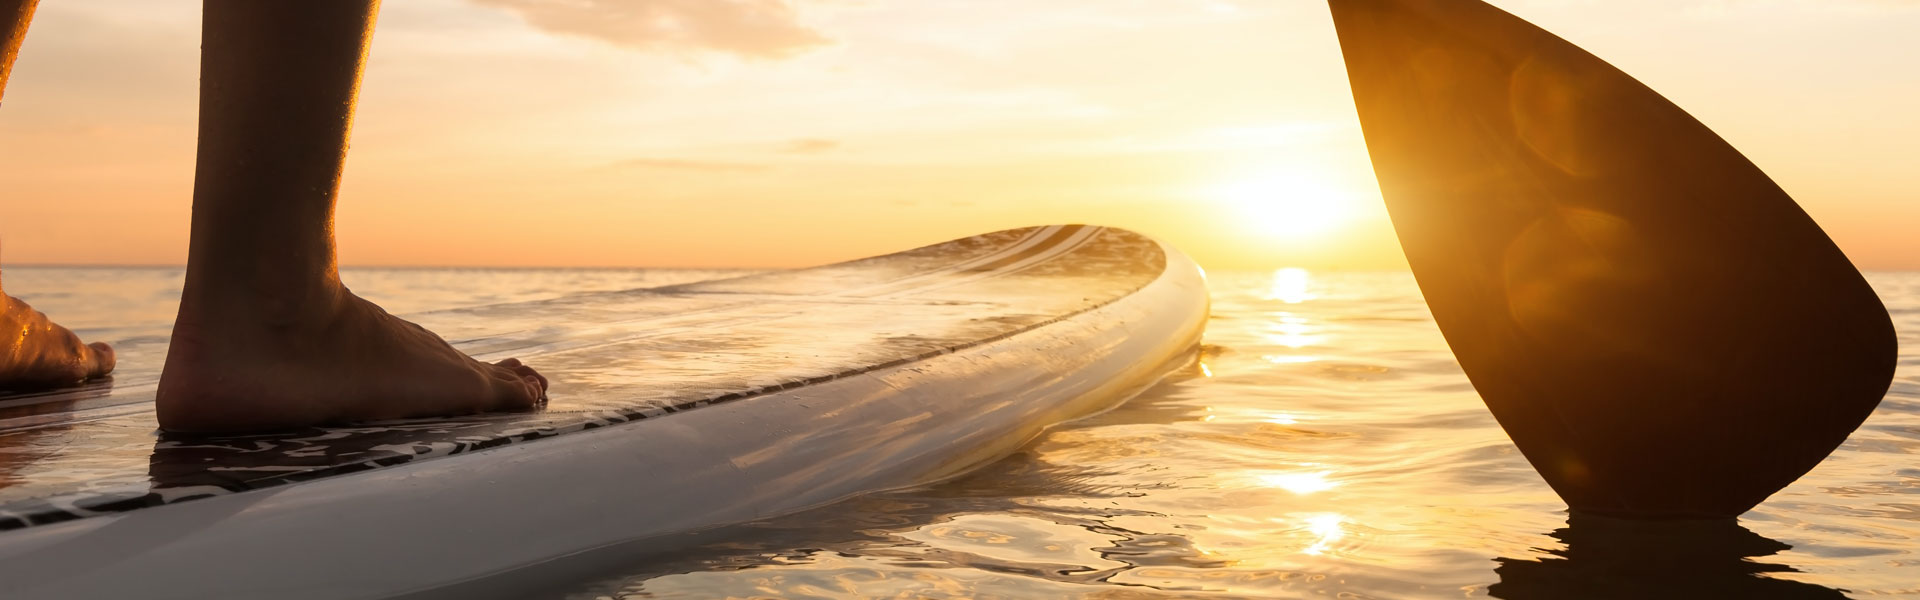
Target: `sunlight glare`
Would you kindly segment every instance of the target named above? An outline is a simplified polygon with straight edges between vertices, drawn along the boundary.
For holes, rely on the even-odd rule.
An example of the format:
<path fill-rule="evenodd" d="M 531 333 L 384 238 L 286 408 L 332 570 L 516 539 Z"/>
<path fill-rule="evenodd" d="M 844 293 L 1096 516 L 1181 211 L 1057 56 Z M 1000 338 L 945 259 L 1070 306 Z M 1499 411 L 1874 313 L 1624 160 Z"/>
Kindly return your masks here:
<path fill-rule="evenodd" d="M 1323 553 L 1335 542 L 1344 537 L 1344 530 L 1342 526 L 1346 520 L 1342 515 L 1329 513 L 1315 516 L 1305 519 L 1308 531 L 1319 537 L 1318 541 L 1302 551 L 1310 555 L 1319 555 Z"/>
<path fill-rule="evenodd" d="M 1325 342 L 1326 336 L 1314 334 L 1319 328 L 1312 324 L 1306 317 L 1286 312 L 1279 312 L 1277 322 L 1269 324 L 1263 328 L 1262 337 L 1267 342 L 1292 349 L 1298 349 Z"/>
<path fill-rule="evenodd" d="M 1292 172 L 1269 172 L 1217 186 L 1210 191 L 1210 196 L 1233 210 L 1246 226 L 1257 234 L 1291 239 L 1323 236 L 1341 227 L 1352 217 L 1352 207 L 1347 194 L 1311 175 Z"/>
<path fill-rule="evenodd" d="M 1262 485 L 1284 489 L 1299 495 L 1307 495 L 1337 487 L 1339 483 L 1328 478 L 1334 471 L 1320 471 L 1316 472 L 1298 472 L 1265 474 L 1256 476 Z"/>
<path fill-rule="evenodd" d="M 1272 364 L 1301 364 L 1315 362 L 1321 360 L 1321 357 L 1309 355 L 1265 355 L 1260 358 Z"/>
<path fill-rule="evenodd" d="M 1311 273 L 1305 269 L 1292 267 L 1275 270 L 1267 299 L 1276 300 L 1290 304 L 1298 304 L 1318 297 L 1309 292 L 1311 281 Z"/>

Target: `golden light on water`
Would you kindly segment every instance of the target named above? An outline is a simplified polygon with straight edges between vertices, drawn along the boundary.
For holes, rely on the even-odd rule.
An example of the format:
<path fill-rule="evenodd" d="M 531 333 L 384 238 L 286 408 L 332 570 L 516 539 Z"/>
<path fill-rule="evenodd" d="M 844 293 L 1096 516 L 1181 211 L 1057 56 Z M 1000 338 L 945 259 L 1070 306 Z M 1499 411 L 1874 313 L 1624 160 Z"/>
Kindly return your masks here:
<path fill-rule="evenodd" d="M 1311 273 L 1305 269 L 1292 267 L 1275 270 L 1267 298 L 1284 302 L 1290 304 L 1297 304 L 1318 298 L 1309 291 L 1311 284 Z"/>
<path fill-rule="evenodd" d="M 1320 360 L 1320 356 L 1304 355 L 1265 355 L 1260 358 L 1270 363 L 1277 364 L 1301 364 L 1315 362 Z"/>
<path fill-rule="evenodd" d="M 1294 425 L 1299 423 L 1299 419 L 1290 414 L 1284 413 L 1276 413 L 1264 419 L 1266 422 L 1281 425 Z"/>
<path fill-rule="evenodd" d="M 1315 472 L 1293 472 L 1260 474 L 1255 477 L 1263 486 L 1280 488 L 1299 495 L 1307 495 L 1338 487 L 1340 483 L 1329 478 L 1333 471 L 1319 471 Z"/>
<path fill-rule="evenodd" d="M 1308 517 L 1305 521 L 1309 532 L 1319 537 L 1316 542 L 1302 551 L 1304 554 L 1317 555 L 1323 554 L 1333 543 L 1338 541 L 1345 536 L 1343 525 L 1345 521 L 1344 515 L 1330 513 Z"/>
<path fill-rule="evenodd" d="M 1315 334 L 1319 329 L 1304 316 L 1287 312 L 1277 313 L 1276 322 L 1267 325 L 1263 337 L 1267 342 L 1293 349 L 1297 349 L 1312 345 L 1320 344 L 1325 341 L 1325 336 Z"/>

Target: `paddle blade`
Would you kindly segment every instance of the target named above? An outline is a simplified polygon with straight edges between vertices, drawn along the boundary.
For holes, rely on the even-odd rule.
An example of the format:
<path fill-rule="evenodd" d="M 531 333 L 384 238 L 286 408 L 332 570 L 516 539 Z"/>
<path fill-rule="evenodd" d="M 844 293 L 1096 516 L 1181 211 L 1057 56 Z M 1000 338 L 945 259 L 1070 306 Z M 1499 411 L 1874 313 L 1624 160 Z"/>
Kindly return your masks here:
<path fill-rule="evenodd" d="M 1856 269 L 1788 195 L 1725 141 L 1654 91 L 1568 42 L 1478 0 L 1330 0 L 1369 151 L 1398 236 L 1432 312 L 1461 365 L 1504 429 L 1551 486 L 1577 511 L 1651 518 L 1728 517 L 1744 512 L 1812 468 L 1866 418 L 1889 387 L 1897 349 L 1888 313 Z"/>

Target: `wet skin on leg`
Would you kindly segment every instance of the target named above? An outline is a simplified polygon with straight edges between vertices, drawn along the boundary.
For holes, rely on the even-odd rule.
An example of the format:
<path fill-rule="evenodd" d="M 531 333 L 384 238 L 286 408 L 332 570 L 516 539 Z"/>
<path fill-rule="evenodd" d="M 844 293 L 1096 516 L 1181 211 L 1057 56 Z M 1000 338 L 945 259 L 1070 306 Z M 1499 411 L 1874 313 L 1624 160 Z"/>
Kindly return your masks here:
<path fill-rule="evenodd" d="M 35 389 L 73 385 L 85 379 L 103 376 L 113 369 L 116 360 L 112 351 L 105 343 L 85 344 L 70 331 L 52 322 L 43 314 L 0 290 L 0 390 Z M 6 83 L 38 0 L 0 0 L 0 98 L 4 98 Z"/>
<path fill-rule="evenodd" d="M 352 294 L 337 278 L 332 221 L 362 63 L 378 6 L 377 0 L 331 0 L 324 2 L 261 2 L 257 0 L 207 0 L 204 15 L 199 142 L 187 280 L 157 397 L 159 422 L 165 430 L 189 432 L 244 432 L 395 418 L 450 415 L 532 408 L 544 398 L 546 379 L 513 358 L 492 365 L 469 358 L 436 335 Z"/>

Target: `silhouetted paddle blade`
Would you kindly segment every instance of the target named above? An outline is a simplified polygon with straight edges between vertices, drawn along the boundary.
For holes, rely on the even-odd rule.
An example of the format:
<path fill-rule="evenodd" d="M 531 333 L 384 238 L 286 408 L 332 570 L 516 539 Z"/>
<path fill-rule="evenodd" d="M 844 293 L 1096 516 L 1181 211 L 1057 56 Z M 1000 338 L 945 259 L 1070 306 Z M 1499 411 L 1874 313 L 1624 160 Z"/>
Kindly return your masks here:
<path fill-rule="evenodd" d="M 1816 465 L 1868 416 L 1889 387 L 1897 349 L 1889 315 L 1857 270 L 1789 196 L 1725 141 L 1652 90 L 1575 46 L 1478 0 L 1330 0 L 1372 161 L 1400 240 L 1432 312 L 1465 371 L 1502 426 L 1545 479 L 1577 511 L 1647 518 L 1731 517 L 1748 510 Z"/>

